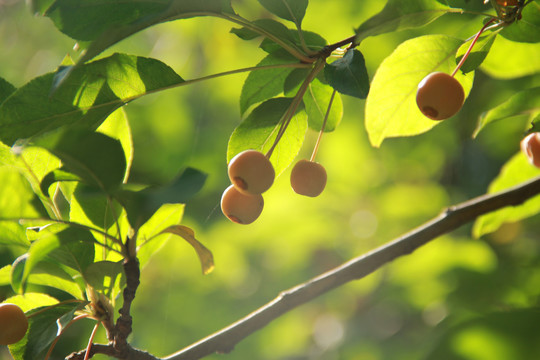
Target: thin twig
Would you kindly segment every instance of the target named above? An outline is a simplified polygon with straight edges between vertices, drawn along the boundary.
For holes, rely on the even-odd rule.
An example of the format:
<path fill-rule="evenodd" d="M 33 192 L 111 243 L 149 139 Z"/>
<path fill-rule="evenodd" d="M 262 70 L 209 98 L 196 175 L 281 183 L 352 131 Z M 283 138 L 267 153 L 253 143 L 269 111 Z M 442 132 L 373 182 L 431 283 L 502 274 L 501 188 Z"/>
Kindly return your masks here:
<path fill-rule="evenodd" d="M 334 269 L 320 275 L 306 282 L 281 293 L 278 297 L 250 314 L 225 328 L 167 357 L 163 360 L 196 360 L 216 352 L 230 352 L 237 343 L 285 313 L 297 307 L 350 281 L 362 278 L 378 269 L 387 263 L 401 256 L 411 253 L 419 247 L 440 236 L 456 229 L 480 216 L 500 209 L 507 206 L 519 205 L 540 193 L 540 177 L 531 181 L 495 194 L 484 195 L 446 209 L 438 216 L 408 233 L 362 256 L 353 259 Z"/>

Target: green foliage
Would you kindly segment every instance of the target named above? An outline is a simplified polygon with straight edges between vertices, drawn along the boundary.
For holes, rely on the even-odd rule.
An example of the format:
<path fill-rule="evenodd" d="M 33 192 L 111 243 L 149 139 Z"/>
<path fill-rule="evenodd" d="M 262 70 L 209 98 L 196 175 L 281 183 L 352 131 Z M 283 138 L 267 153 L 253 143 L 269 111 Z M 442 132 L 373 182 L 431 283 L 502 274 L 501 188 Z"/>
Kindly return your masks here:
<path fill-rule="evenodd" d="M 57 336 L 58 330 L 64 327 L 75 317 L 74 313 L 82 307 L 85 303 L 77 302 L 68 302 L 70 303 L 57 304 L 47 307 L 33 309 L 27 313 L 29 320 L 29 328 L 24 338 L 19 342 L 10 346 L 10 352 L 15 360 L 32 359 L 43 358 L 49 347 Z"/>
<path fill-rule="evenodd" d="M 360 51 L 354 49 L 348 51 L 342 58 L 326 65 L 325 70 L 325 76 L 331 86 L 335 88 L 340 93 L 364 99 L 367 97 L 369 90 L 369 79 L 365 65 L 364 57 Z"/>
<path fill-rule="evenodd" d="M 381 12 L 367 20 L 356 29 L 356 41 L 359 42 L 363 39 L 369 36 L 374 36 L 389 32 L 397 31 L 425 25 L 450 11 L 449 8 L 435 1 L 423 0 L 415 0 L 411 1 L 403 0 L 389 0 Z"/>
<path fill-rule="evenodd" d="M 540 110 L 540 88 L 536 87 L 522 91 L 512 96 L 507 100 L 496 107 L 488 111 L 481 116 L 477 127 L 474 134 L 476 136 L 486 126 L 491 123 L 502 120 L 509 119 L 516 116 L 528 114 L 534 116 L 534 114 Z"/>
<path fill-rule="evenodd" d="M 121 106 L 134 99 L 151 92 L 181 83 L 183 80 L 168 66 L 157 60 L 121 54 L 115 54 L 109 57 L 87 64 L 74 69 L 70 67 L 60 69 L 58 73 L 49 73 L 33 80 L 13 93 L 0 107 L 0 141 L 9 145 L 13 144 L 16 140 L 28 138 L 66 125 L 77 124 L 94 130 L 112 113 Z M 62 86 L 51 94 L 57 76 L 65 76 L 65 71 L 70 71 L 70 77 L 64 80 Z"/>
<path fill-rule="evenodd" d="M 0 74 L 0 296 L 24 308 L 31 326 L 23 340 L 9 347 L 15 360 L 42 359 L 65 327 L 80 316 L 114 324 L 113 310 L 128 282 L 125 262 L 136 257 L 144 273 L 133 312 L 138 314 L 135 346 L 174 352 L 178 341 L 215 330 L 215 324 L 232 322 L 279 291 L 377 246 L 381 241 L 415 226 L 441 208 L 483 190 L 504 163 L 499 175 L 489 184 L 488 193 L 498 192 L 540 176 L 523 154 L 514 154 L 523 132 L 539 130 L 540 4 L 530 0 L 519 15 L 512 6 L 498 12 L 505 15 L 505 24 L 482 2 L 410 0 L 324 2 L 324 11 L 310 11 L 322 5 L 306 0 L 259 0 L 253 20 L 242 17 L 228 0 L 123 1 L 31 0 L 31 12 L 47 17 L 58 31 L 77 41 L 78 47 L 60 63 L 43 65 L 35 79 L 12 81 L 13 73 Z M 463 234 L 449 236 L 408 258 L 390 264 L 386 273 L 367 278 L 347 293 L 342 291 L 270 326 L 266 333 L 238 349 L 238 358 L 299 358 L 309 345 L 317 358 L 369 359 L 524 358 L 539 351 L 526 348 L 535 337 L 536 307 L 539 293 L 537 245 L 533 241 L 540 204 L 536 196 L 523 204 L 484 215 L 475 222 L 472 235 L 487 240 L 473 243 Z M 277 175 L 286 173 L 291 163 L 321 142 L 307 129 L 326 132 L 318 158 L 329 173 L 328 189 L 317 200 L 294 198 L 279 179 L 265 197 L 270 205 L 260 221 L 245 232 L 224 224 L 213 212 L 225 179 L 223 166 L 242 150 L 255 149 L 268 155 Z M 460 113 L 442 125 L 423 116 L 414 100 L 419 81 L 433 71 L 453 72 L 469 97 Z M 150 159 L 175 159 L 167 168 L 168 179 L 161 179 L 138 160 L 137 145 L 144 142 Z M 491 18 L 495 28 L 480 37 L 469 54 L 472 34 Z M 185 81 L 163 58 L 186 73 L 229 70 Z M 217 80 L 209 86 L 201 81 L 247 71 L 243 82 Z M 25 51 L 36 56 L 34 64 L 52 53 L 32 44 Z M 229 25 L 210 19 L 181 22 L 182 29 L 168 22 L 203 16 L 229 21 Z M 166 137 L 190 153 L 174 153 L 159 140 Z M 206 281 L 189 275 L 192 263 L 200 265 Z M 338 33 L 339 25 L 351 22 L 348 27 L 361 23 L 349 33 Z M 3 52 L 28 45 L 22 39 Z M 11 54 L 0 61 L 24 62 Z M 513 120 L 528 117 L 528 128 Z M 252 54 L 249 44 L 236 38 L 259 44 Z M 234 4 L 244 12 L 253 4 Z M 464 56 L 469 56 L 459 70 L 456 66 Z M 421 134 L 417 139 L 391 139 Z M 155 316 L 144 316 L 152 306 Z M 150 56 L 128 55 L 147 51 Z M 456 14 L 433 22 L 446 13 Z M 68 51 L 61 46 L 59 59 Z M 174 92 L 177 86 L 191 89 Z"/>
<path fill-rule="evenodd" d="M 254 109 L 246 119 L 235 129 L 230 138 L 227 150 L 227 163 L 237 154 L 244 150 L 251 149 L 259 150 L 264 153 L 272 147 L 277 136 L 277 128 L 281 123 L 292 102 L 291 98 L 274 98 L 264 102 Z M 292 118 L 289 126 L 273 152 L 270 160 L 277 175 L 281 174 L 292 162 L 296 156 L 302 145 L 307 128 L 307 119 L 304 111 L 302 110 L 295 114 Z"/>
<path fill-rule="evenodd" d="M 373 146 L 380 146 L 383 140 L 390 137 L 415 135 L 428 131 L 439 123 L 426 118 L 417 107 L 415 99 L 417 86 L 421 80 L 431 72 L 439 71 L 447 73 L 451 73 L 455 66 L 454 55 L 462 43 L 460 40 L 443 35 L 427 35 L 404 42 L 388 57 L 381 64 L 372 80 L 370 92 L 366 102 L 366 128 Z M 467 75 L 457 73 L 455 77 L 463 86 L 466 96 L 472 87 L 474 72 Z"/>
<path fill-rule="evenodd" d="M 479 237 L 497 230 L 503 223 L 510 222 L 515 222 L 536 214 L 540 211 L 540 198 L 534 198 L 519 206 L 505 208 L 480 217 L 474 224 L 473 232 L 474 236 Z M 540 175 L 540 171 L 529 163 L 526 158 L 522 153 L 518 153 L 509 160 L 503 167 L 499 175 L 493 181 L 488 189 L 488 193 L 494 193 L 511 187 L 534 178 Z"/>

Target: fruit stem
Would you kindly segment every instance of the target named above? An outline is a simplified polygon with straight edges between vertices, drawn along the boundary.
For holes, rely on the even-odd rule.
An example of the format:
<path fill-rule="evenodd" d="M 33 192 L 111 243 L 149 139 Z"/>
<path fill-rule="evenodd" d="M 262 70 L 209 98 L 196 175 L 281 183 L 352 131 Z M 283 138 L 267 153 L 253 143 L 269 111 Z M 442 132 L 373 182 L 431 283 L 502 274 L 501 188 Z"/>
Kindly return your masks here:
<path fill-rule="evenodd" d="M 451 75 L 453 77 L 454 77 L 458 70 L 459 70 L 466 60 L 471 52 L 473 47 L 476 43 L 480 36 L 484 31 L 491 23 L 495 21 L 496 20 L 492 18 L 484 24 L 484 25 L 476 35 L 473 39 L 469 47 L 464 55 L 456 67 Z"/>
<path fill-rule="evenodd" d="M 94 327 L 90 337 L 89 340 L 85 354 L 84 359 L 84 360 L 88 360 L 90 357 L 90 352 L 93 342 L 95 336 L 98 328 L 99 328 L 100 322 L 98 321 Z"/>
<path fill-rule="evenodd" d="M 282 119 L 281 125 L 279 129 L 274 142 L 270 148 L 267 152 L 265 156 L 269 158 L 285 132 L 290 122 L 303 98 L 304 95 L 309 85 L 323 68 L 325 64 L 325 60 L 319 59 L 300 87 L 293 100 Z"/>
<path fill-rule="evenodd" d="M 323 121 L 322 126 L 320 131 L 313 151 L 311 156 L 310 161 L 313 162 L 315 158 L 318 151 L 319 147 L 327 122 L 336 92 L 335 88 L 332 93 L 326 113 Z"/>

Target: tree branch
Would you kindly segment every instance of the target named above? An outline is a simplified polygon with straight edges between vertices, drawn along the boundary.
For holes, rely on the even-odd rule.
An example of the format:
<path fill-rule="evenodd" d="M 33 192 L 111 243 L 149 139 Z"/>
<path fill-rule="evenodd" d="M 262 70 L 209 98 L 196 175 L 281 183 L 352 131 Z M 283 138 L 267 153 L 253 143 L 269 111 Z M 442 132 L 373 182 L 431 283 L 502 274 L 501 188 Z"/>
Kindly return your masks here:
<path fill-rule="evenodd" d="M 448 208 L 439 215 L 421 226 L 398 238 L 366 254 L 353 259 L 336 268 L 322 274 L 304 283 L 282 292 L 275 299 L 243 318 L 221 330 L 165 358 L 164 360 L 193 360 L 201 358 L 216 352 L 230 352 L 236 344 L 251 334 L 292 309 L 350 281 L 362 278 L 378 269 L 387 263 L 401 256 L 411 253 L 416 249 L 441 235 L 454 230 L 482 215 L 495 211 L 507 206 L 515 206 L 520 204 L 540 193 L 540 177 L 528 182 L 495 194 L 487 194 Z"/>

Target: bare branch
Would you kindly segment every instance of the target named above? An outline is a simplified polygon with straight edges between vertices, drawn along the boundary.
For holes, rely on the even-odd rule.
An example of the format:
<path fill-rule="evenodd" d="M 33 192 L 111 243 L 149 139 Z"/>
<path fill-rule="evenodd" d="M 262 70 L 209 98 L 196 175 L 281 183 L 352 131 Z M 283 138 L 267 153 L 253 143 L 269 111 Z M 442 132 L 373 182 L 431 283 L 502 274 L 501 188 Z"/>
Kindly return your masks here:
<path fill-rule="evenodd" d="M 336 268 L 322 274 L 304 283 L 283 292 L 275 299 L 243 318 L 223 329 L 169 356 L 163 360 L 193 360 L 201 358 L 216 352 L 225 353 L 231 351 L 237 343 L 251 334 L 292 309 L 352 280 L 359 279 L 373 272 L 394 259 L 412 252 L 416 249 L 441 235 L 452 231 L 482 215 L 498 210 L 504 207 L 518 205 L 540 193 L 540 177 L 531 181 L 495 194 L 484 195 L 446 209 L 438 216 L 408 233 L 366 254 L 353 259 Z"/>

